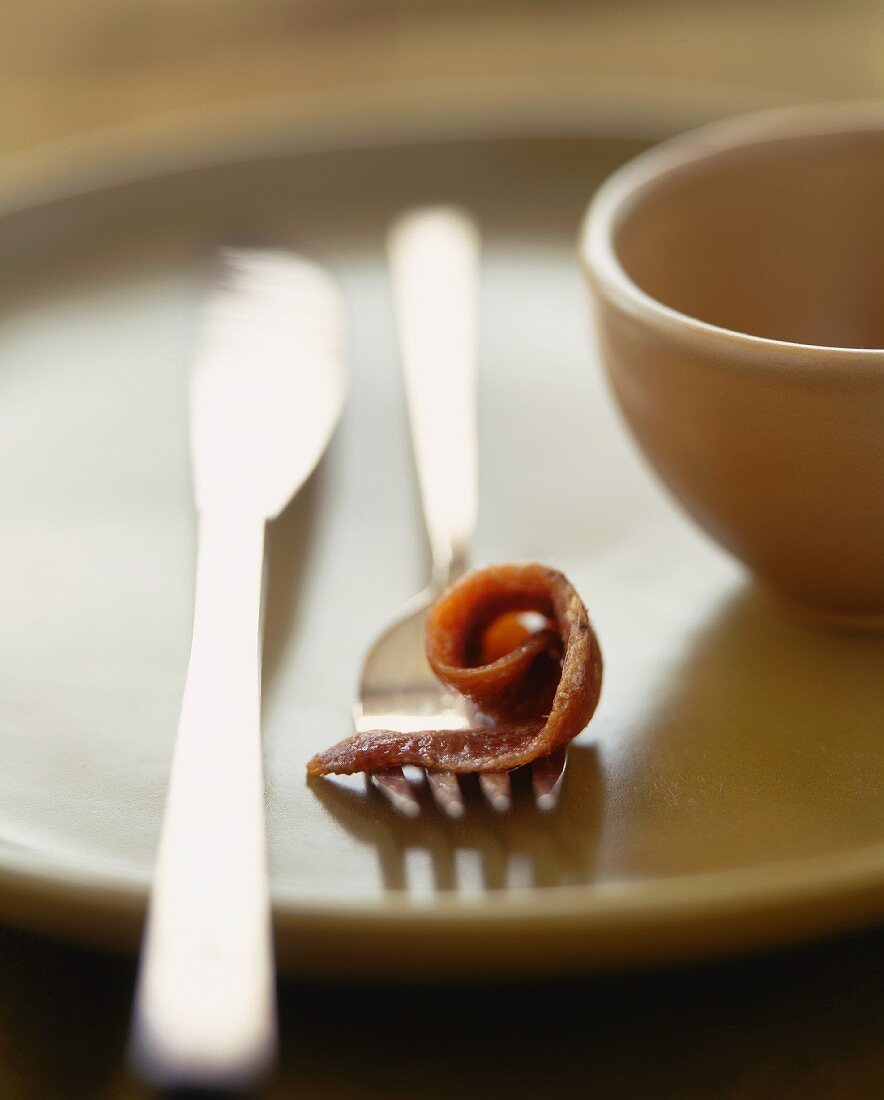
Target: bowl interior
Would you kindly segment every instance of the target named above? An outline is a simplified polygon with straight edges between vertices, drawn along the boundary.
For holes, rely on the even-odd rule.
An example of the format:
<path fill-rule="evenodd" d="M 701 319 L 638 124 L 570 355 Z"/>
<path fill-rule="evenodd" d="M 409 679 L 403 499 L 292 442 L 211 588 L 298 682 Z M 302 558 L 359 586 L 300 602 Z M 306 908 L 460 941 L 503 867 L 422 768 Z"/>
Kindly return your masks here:
<path fill-rule="evenodd" d="M 749 144 L 715 151 L 681 164 L 639 189 L 614 229 L 614 249 L 624 270 L 637 286 L 661 303 L 699 320 L 751 335 L 799 343 L 841 347 L 884 349 L 884 129 L 761 139 Z"/>

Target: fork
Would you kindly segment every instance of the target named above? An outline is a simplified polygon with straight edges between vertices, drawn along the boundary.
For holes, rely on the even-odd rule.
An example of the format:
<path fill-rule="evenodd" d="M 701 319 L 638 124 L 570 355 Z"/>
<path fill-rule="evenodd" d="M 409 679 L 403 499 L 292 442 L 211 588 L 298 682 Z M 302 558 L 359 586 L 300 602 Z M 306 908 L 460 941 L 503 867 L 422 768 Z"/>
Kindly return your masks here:
<path fill-rule="evenodd" d="M 408 602 L 368 651 L 362 669 L 354 719 L 357 732 L 386 729 L 408 732 L 424 729 L 465 729 L 476 722 L 467 701 L 438 682 L 424 656 L 424 631 L 427 611 L 445 589 L 467 569 L 477 510 L 476 356 L 479 236 L 475 223 L 464 212 L 448 207 L 419 209 L 395 221 L 387 243 L 413 446 L 432 561 L 432 575 L 428 587 Z M 556 805 L 567 755 L 563 750 L 532 764 L 532 786 L 537 807 L 548 810 Z M 397 811 L 409 817 L 419 816 L 420 804 L 405 772 L 399 768 L 372 773 L 371 780 Z M 448 771 L 424 772 L 434 802 L 451 818 L 462 817 L 466 808 L 458 778 Z M 480 791 L 493 809 L 503 812 L 511 808 L 512 791 L 508 772 L 479 774 Z"/>
<path fill-rule="evenodd" d="M 275 1049 L 274 977 L 266 851 L 260 721 L 261 607 L 265 527 L 298 491 L 322 455 L 341 410 L 345 387 L 341 313 L 337 287 L 323 268 L 284 252 L 227 249 L 221 255 L 216 281 L 204 311 L 191 387 L 190 421 L 198 542 L 193 638 L 136 990 L 131 1056 L 140 1074 L 161 1088 L 238 1090 L 251 1084 L 269 1068 Z"/>

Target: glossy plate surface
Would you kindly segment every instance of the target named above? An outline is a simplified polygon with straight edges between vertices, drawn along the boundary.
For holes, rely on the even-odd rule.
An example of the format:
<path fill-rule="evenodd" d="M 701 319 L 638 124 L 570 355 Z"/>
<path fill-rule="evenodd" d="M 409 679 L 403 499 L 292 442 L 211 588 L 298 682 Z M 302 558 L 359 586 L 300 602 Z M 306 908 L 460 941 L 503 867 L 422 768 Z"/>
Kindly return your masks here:
<path fill-rule="evenodd" d="M 265 672 L 265 737 L 271 860 L 280 962 L 295 971 L 335 974 L 553 971 L 687 956 L 806 937 L 884 916 L 884 639 L 824 633 L 795 623 L 748 587 L 739 569 L 690 526 L 663 495 L 629 444 L 601 380 L 574 250 L 579 218 L 596 183 L 638 147 L 630 141 L 559 138 L 458 143 L 275 156 L 86 193 L 0 218 L 0 705 L 0 916 L 33 927 L 121 947 L 135 946 L 156 841 L 189 644 L 194 533 L 186 452 L 186 374 L 205 254 L 213 243 L 279 243 L 314 254 L 340 276 L 347 299 L 352 370 L 350 402 L 331 450 L 300 498 L 271 528 Z M 605 650 L 603 701 L 589 731 L 574 744 L 559 810 L 541 817 L 525 805 L 499 819 L 472 796 L 465 821 L 399 820 L 359 781 L 305 783 L 304 763 L 312 753 L 347 733 L 360 656 L 386 619 L 426 581 L 427 560 L 411 458 L 383 247 L 388 220 L 404 206 L 423 201 L 461 202 L 477 212 L 486 238 L 481 293 L 479 562 L 532 557 L 563 568 L 585 597 Z"/>

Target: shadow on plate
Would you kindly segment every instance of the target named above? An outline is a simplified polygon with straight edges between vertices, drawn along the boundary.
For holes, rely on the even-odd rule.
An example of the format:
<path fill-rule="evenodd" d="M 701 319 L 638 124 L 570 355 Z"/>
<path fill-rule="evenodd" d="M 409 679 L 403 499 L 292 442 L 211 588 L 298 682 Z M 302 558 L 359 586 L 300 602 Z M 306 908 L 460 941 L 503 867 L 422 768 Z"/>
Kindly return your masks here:
<path fill-rule="evenodd" d="M 572 744 L 559 806 L 545 814 L 533 807 L 527 774 L 514 773 L 514 806 L 505 815 L 494 812 L 484 802 L 473 776 L 462 781 L 467 808 L 464 818 L 455 822 L 444 817 L 434 806 L 423 783 L 421 817 L 410 821 L 395 814 L 364 776 L 346 785 L 334 779 L 308 779 L 309 787 L 332 817 L 360 842 L 375 848 L 383 885 L 390 890 L 414 890 L 425 881 L 437 891 L 499 890 L 510 887 L 547 887 L 585 881 L 592 873 L 603 809 L 603 784 L 596 746 Z M 429 875 L 415 873 L 416 864 L 429 865 Z"/>
<path fill-rule="evenodd" d="M 836 632 L 798 622 L 750 585 L 723 602 L 690 640 L 680 659 L 667 668 L 664 679 L 649 691 L 643 713 L 620 741 L 610 725 L 601 739 L 609 803 L 617 812 L 606 825 L 606 840 L 617 846 L 617 875 L 689 874 L 791 858 L 815 857 L 884 841 L 884 805 L 878 793 L 884 783 L 884 761 L 880 739 L 884 721 L 884 637 Z"/>
<path fill-rule="evenodd" d="M 322 493 L 322 483 L 325 476 L 325 461 L 323 459 L 293 500 L 269 527 L 267 544 L 266 587 L 262 674 L 263 694 L 269 695 L 296 638 L 302 592 L 315 535 L 317 505 Z"/>

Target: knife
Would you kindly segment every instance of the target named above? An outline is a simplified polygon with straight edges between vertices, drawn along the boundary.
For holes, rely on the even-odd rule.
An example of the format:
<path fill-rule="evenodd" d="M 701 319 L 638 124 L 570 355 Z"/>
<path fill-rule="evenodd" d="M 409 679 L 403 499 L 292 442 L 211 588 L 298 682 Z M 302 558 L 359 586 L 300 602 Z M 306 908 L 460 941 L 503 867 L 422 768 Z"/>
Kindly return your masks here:
<path fill-rule="evenodd" d="M 190 432 L 198 544 L 192 645 L 141 954 L 131 1038 L 131 1057 L 138 1072 L 153 1085 L 168 1089 L 243 1089 L 262 1076 L 273 1062 L 276 1043 L 273 955 L 264 816 L 264 791 L 260 729 L 261 607 L 265 528 L 299 490 L 323 454 L 342 409 L 346 386 L 340 297 L 333 279 L 313 262 L 285 252 L 227 249 L 220 254 L 216 278 L 204 307 L 190 391 Z"/>

